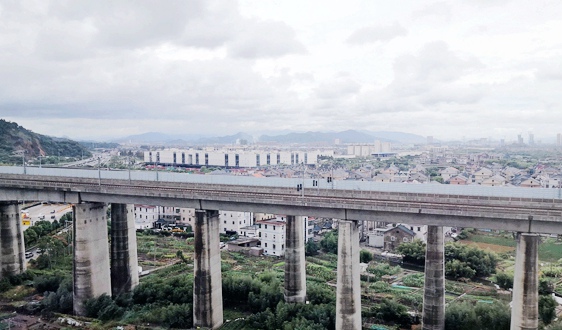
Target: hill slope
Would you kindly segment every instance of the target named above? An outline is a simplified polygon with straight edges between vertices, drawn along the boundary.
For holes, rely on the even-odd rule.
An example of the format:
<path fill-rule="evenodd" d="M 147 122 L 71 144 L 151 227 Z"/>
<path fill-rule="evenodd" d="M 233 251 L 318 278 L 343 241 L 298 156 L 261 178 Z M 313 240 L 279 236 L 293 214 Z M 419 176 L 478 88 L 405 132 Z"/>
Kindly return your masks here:
<path fill-rule="evenodd" d="M 63 156 L 70 157 L 87 156 L 91 156 L 90 152 L 78 142 L 67 139 L 51 137 L 35 133 L 20 126 L 16 123 L 6 121 L 0 118 L 0 162 L 11 162 L 21 157 L 14 154 L 25 149 L 26 157 L 51 156 Z"/>

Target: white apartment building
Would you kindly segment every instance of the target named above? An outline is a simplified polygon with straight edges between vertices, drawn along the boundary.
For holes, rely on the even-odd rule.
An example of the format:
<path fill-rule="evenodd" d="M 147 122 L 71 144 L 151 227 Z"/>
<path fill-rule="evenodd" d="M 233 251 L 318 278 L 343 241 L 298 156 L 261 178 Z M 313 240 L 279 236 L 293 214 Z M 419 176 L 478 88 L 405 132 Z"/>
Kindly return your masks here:
<path fill-rule="evenodd" d="M 313 165 L 317 164 L 319 156 L 334 156 L 334 150 L 267 150 L 240 148 L 209 148 L 199 149 L 172 149 L 156 151 L 144 151 L 144 162 L 149 163 L 166 164 L 180 166 L 208 166 L 241 167 L 254 167 L 278 165 L 287 165 L 302 164 Z"/>
<path fill-rule="evenodd" d="M 256 225 L 258 226 L 258 236 L 261 242 L 261 246 L 265 255 L 284 256 L 286 231 L 286 215 L 279 215 L 274 218 L 270 219 L 256 221 Z M 303 227 L 305 242 L 313 236 L 313 226 L 308 217 L 304 217 L 305 222 Z"/>
<path fill-rule="evenodd" d="M 263 250 L 265 255 L 284 256 L 285 243 L 285 239 L 286 221 L 279 218 L 275 218 L 275 219 L 256 221 L 256 223 L 259 227 L 259 237 L 261 242 L 261 246 Z"/>
<path fill-rule="evenodd" d="M 384 142 L 377 140 L 372 144 L 351 144 L 347 146 L 347 154 L 356 156 L 361 157 L 366 157 L 370 156 L 374 154 L 384 154 L 392 152 L 392 147 L 390 142 Z"/>
<path fill-rule="evenodd" d="M 253 212 L 221 211 L 219 211 L 220 231 L 222 234 L 228 231 L 233 232 L 237 232 L 241 236 L 245 236 L 245 233 L 249 230 L 243 230 L 242 228 L 253 225 L 254 224 L 253 217 Z"/>
<path fill-rule="evenodd" d="M 158 220 L 159 214 L 159 207 L 156 206 L 137 204 L 134 205 L 135 225 L 135 229 L 143 229 L 152 228 L 154 222 Z"/>

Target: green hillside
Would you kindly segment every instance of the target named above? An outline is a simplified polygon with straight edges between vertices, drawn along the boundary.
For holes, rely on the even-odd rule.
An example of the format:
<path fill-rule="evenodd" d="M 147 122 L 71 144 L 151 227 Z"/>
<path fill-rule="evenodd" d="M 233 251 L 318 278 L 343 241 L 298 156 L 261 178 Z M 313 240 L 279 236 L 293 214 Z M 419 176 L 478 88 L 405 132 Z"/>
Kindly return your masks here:
<path fill-rule="evenodd" d="M 91 156 L 91 154 L 84 146 L 77 142 L 67 139 L 51 137 L 35 133 L 20 126 L 16 123 L 6 121 L 0 118 L 0 163 L 12 163 L 21 160 L 21 156 L 17 155 L 24 149 L 26 153 L 26 158 L 34 158 L 40 156 L 51 156 L 72 157 Z"/>

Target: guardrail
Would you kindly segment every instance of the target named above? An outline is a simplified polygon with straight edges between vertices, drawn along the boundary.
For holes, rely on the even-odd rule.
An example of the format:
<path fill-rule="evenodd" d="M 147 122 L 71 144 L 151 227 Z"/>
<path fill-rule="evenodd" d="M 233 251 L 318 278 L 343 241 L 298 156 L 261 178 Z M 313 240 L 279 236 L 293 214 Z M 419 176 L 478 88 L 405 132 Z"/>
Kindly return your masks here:
<path fill-rule="evenodd" d="M 562 199 L 562 192 L 560 188 L 535 188 L 513 187 L 489 187 L 477 185 L 462 186 L 430 183 L 426 184 L 382 183 L 370 181 L 340 180 L 334 180 L 330 182 L 320 179 L 284 178 L 262 178 L 228 175 L 206 175 L 152 171 L 141 171 L 82 169 L 44 168 L 13 166 L 0 166 L 0 173 L 9 174 L 22 174 L 44 176 L 86 178 L 103 181 L 112 180 L 120 180 L 180 183 L 235 185 L 261 187 L 276 187 L 295 188 L 302 184 L 304 193 L 322 189 L 367 191 L 395 193 L 464 196 L 476 196 L 506 198 Z M 312 185 L 315 180 L 317 185 Z"/>

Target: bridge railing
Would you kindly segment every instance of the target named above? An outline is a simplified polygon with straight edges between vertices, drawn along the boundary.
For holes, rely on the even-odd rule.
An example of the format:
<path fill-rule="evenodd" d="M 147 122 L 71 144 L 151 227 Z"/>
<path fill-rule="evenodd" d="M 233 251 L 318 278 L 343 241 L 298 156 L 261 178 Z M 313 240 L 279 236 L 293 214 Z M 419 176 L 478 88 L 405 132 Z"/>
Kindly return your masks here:
<path fill-rule="evenodd" d="M 473 185 L 462 186 L 432 183 L 426 184 L 384 183 L 369 181 L 343 180 L 334 180 L 328 183 L 326 179 L 279 178 L 275 177 L 263 178 L 232 175 L 206 175 L 168 172 L 164 171 L 142 171 L 83 169 L 49 168 L 25 167 L 25 174 L 43 176 L 88 178 L 93 179 L 110 180 L 153 181 L 188 183 L 232 185 L 262 187 L 281 187 L 297 189 L 297 185 L 302 185 L 305 194 L 321 189 L 326 190 L 355 190 L 359 193 L 363 191 L 372 191 L 392 193 L 449 195 L 454 196 L 463 196 L 511 198 L 561 199 L 561 190 L 557 188 L 492 187 Z M 0 166 L 0 173 L 11 174 L 24 174 L 24 168 L 20 166 Z"/>

